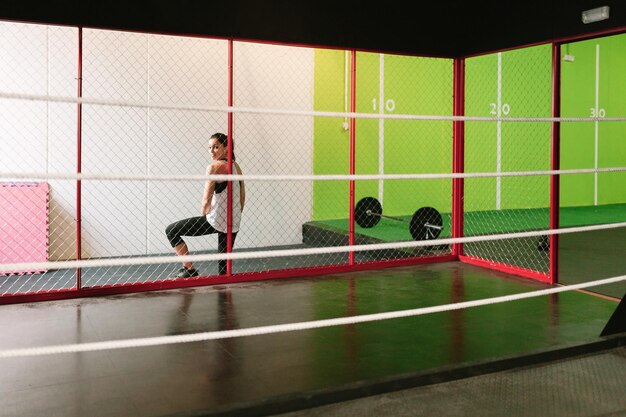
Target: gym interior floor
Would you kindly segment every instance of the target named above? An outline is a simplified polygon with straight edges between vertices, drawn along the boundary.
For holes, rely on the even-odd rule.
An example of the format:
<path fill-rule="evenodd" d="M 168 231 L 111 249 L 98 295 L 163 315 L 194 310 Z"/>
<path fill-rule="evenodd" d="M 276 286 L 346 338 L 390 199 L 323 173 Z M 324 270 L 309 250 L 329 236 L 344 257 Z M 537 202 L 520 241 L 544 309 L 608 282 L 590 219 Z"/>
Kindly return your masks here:
<path fill-rule="evenodd" d="M 401 319 L 224 340 L 33 357 L 0 359 L 0 416 L 136 416 L 267 415 L 380 393 L 363 399 L 299 411 L 294 415 L 378 415 L 396 404 L 395 415 L 468 415 L 481 406 L 481 415 L 498 415 L 506 405 L 511 415 L 536 415 L 585 415 L 626 415 L 624 380 L 626 369 L 623 347 L 600 351 L 595 355 L 530 368 L 496 371 L 586 352 L 584 348 L 604 341 L 599 335 L 618 304 L 616 300 L 585 292 L 567 292 L 550 296 Z M 0 306 L 1 349 L 66 344 L 193 333 L 297 322 L 415 308 L 524 292 L 544 288 L 544 284 L 456 262 L 343 274 L 203 287 L 105 297 Z M 532 392 L 543 391 L 543 399 L 567 398 L 573 401 L 560 412 L 548 404 L 541 408 Z M 605 393 L 591 401 L 592 386 Z M 594 400 L 602 401 L 592 414 L 587 411 Z M 396 392 L 388 392 L 414 386 L 420 387 Z M 534 387 L 528 391 L 519 390 L 526 385 Z M 526 383 L 515 382 L 518 376 Z"/>

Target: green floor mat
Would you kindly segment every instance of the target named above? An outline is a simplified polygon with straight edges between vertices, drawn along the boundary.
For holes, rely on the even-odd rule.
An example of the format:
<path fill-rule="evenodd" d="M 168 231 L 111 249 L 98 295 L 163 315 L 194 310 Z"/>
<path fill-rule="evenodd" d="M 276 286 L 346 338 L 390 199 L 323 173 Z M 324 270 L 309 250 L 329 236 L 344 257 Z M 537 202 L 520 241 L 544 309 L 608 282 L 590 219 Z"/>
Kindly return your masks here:
<path fill-rule="evenodd" d="M 536 208 L 534 209 L 520 209 L 466 212 L 464 222 L 465 236 L 508 233 L 544 229 L 549 228 L 549 208 Z M 610 204 L 612 205 L 568 207 L 562 207 L 560 213 L 560 219 L 561 227 L 573 227 L 626 221 L 626 204 Z M 371 228 L 365 228 L 355 225 L 355 230 L 357 234 L 385 241 L 393 241 L 412 240 L 409 230 L 409 223 L 412 215 L 399 216 L 404 222 L 384 218 L 375 226 Z M 313 222 L 321 225 L 347 232 L 349 224 L 346 218 Z M 444 228 L 438 238 L 451 238 L 451 215 L 447 213 L 442 213 Z"/>

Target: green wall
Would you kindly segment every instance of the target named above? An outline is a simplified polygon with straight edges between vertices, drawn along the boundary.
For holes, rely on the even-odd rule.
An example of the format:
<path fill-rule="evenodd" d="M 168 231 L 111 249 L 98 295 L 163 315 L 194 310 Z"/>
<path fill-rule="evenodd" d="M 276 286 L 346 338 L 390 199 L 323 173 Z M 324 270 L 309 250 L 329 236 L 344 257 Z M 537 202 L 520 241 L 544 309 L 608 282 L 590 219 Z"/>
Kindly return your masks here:
<path fill-rule="evenodd" d="M 423 114 L 452 115 L 452 60 L 384 55 L 384 113 L 389 114 Z M 451 172 L 452 160 L 452 123 L 448 121 L 413 121 L 385 120 L 383 129 L 384 141 L 384 174 Z M 428 205 L 449 213 L 451 205 L 451 180 L 413 181 L 386 180 L 383 186 L 384 213 L 391 215 L 411 214 L 419 207 Z M 349 174 L 349 132 L 342 129 L 343 119 L 316 117 L 314 123 L 314 174 Z M 346 56 L 343 51 L 315 50 L 315 80 L 314 105 L 316 111 L 344 111 L 344 68 Z M 357 112 L 378 114 L 380 90 L 380 54 L 357 53 L 357 104 Z M 356 174 L 379 174 L 379 148 L 381 138 L 379 120 L 359 118 L 356 123 Z M 313 219 L 320 220 L 347 217 L 349 200 L 347 182 L 319 182 L 314 183 Z M 356 201 L 366 196 L 378 197 L 379 181 L 356 181 Z"/>
<path fill-rule="evenodd" d="M 552 97 L 552 45 L 542 45 L 500 53 L 488 55 L 466 59 L 465 114 L 469 116 L 550 117 Z M 384 77 L 380 73 L 381 54 L 357 53 L 357 112 L 379 114 L 380 79 L 383 79 L 385 114 L 452 115 L 453 60 L 384 55 Z M 563 45 L 562 53 L 575 56 L 574 62 L 562 61 L 562 117 L 589 117 L 595 105 L 595 47 L 600 44 L 599 108 L 606 117 L 626 116 L 626 34 Z M 448 121 L 387 120 L 383 122 L 384 174 L 419 173 L 449 173 L 452 169 L 452 123 Z M 549 178 L 545 176 L 523 177 L 505 177 L 500 180 L 500 201 L 496 199 L 497 180 L 493 178 L 465 180 L 465 211 L 545 207 L 549 206 Z M 551 124 L 546 122 L 500 122 L 500 172 L 550 170 Z M 386 180 L 382 189 L 384 212 L 390 215 L 411 215 L 419 206 L 432 206 L 443 212 L 451 211 L 451 180 Z M 349 174 L 349 131 L 343 129 L 344 118 L 316 117 L 314 123 L 314 174 Z M 345 51 L 315 50 L 314 110 L 342 112 L 344 108 L 345 69 Z M 493 172 L 497 170 L 497 154 L 498 122 L 473 121 L 465 124 L 465 172 Z M 561 169 L 594 168 L 595 122 L 573 123 L 563 122 L 561 126 Z M 347 218 L 349 199 L 347 181 L 318 181 L 314 183 L 313 220 Z M 380 120 L 358 118 L 356 124 L 356 174 L 379 174 Z M 599 167 L 626 166 L 626 122 L 606 122 L 599 124 Z M 590 205 L 594 203 L 594 174 L 561 175 L 561 201 L 563 206 Z M 626 203 L 626 173 L 604 173 L 598 175 L 598 204 Z M 379 181 L 357 181 L 355 199 L 379 195 Z"/>
<path fill-rule="evenodd" d="M 470 116 L 493 117 L 551 117 L 551 45 L 544 45 L 501 53 L 498 65 L 498 53 L 467 59 L 466 69 L 465 115 Z M 551 124 L 543 122 L 500 122 L 500 172 L 550 170 Z M 466 123 L 465 134 L 465 172 L 497 172 L 498 122 L 471 121 Z M 500 209 L 545 207 L 549 205 L 549 178 L 532 176 L 534 177 L 502 177 L 500 187 Z M 469 179 L 465 181 L 465 211 L 497 209 L 497 178 Z"/>
<path fill-rule="evenodd" d="M 314 117 L 314 126 L 313 175 L 349 174 L 349 132 L 342 129 L 343 118 Z M 344 51 L 327 50 L 315 49 L 314 89 L 314 110 L 319 111 L 344 112 Z M 349 204 L 348 183 L 343 181 L 315 181 L 313 185 L 313 219 L 346 218 Z"/>
<path fill-rule="evenodd" d="M 626 33 L 604 38 L 595 39 L 568 44 L 562 47 L 562 55 L 572 55 L 575 61 L 562 61 L 561 113 L 563 117 L 593 117 L 596 104 L 596 49 L 599 45 L 598 102 L 599 116 L 612 117 L 626 117 Z M 561 169 L 595 168 L 595 122 L 569 122 L 561 124 Z M 626 122 L 599 122 L 598 127 L 598 168 L 626 166 Z M 561 204 L 565 206 L 594 205 L 594 174 L 576 174 L 561 176 Z M 626 173 L 598 173 L 598 204 L 626 203 Z"/>

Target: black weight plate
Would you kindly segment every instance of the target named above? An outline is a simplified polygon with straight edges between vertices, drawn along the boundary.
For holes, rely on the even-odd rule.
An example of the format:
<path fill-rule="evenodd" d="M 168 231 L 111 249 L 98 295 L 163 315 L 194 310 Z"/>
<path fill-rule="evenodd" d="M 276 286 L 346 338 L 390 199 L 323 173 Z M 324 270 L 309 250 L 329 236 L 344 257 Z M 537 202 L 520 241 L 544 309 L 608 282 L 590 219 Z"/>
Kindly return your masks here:
<path fill-rule="evenodd" d="M 354 210 L 355 222 L 360 226 L 364 228 L 370 228 L 376 225 L 380 221 L 382 212 L 382 206 L 376 198 L 370 197 L 365 197 L 360 200 L 357 203 Z"/>
<path fill-rule="evenodd" d="M 443 220 L 441 214 L 435 209 L 431 207 L 422 207 L 415 212 L 410 223 L 410 233 L 414 240 L 430 240 L 435 239 L 440 235 L 443 224 Z M 438 226 L 438 228 L 427 227 L 427 223 L 429 225 Z"/>

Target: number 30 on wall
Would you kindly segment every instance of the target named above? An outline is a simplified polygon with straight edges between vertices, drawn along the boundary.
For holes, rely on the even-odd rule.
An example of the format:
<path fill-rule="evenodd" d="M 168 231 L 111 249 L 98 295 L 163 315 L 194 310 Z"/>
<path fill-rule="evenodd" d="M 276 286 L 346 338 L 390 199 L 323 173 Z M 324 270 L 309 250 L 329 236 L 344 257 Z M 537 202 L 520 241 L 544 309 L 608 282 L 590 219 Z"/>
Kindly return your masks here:
<path fill-rule="evenodd" d="M 590 108 L 590 117 L 595 117 L 604 118 L 606 115 L 605 109 L 603 108 L 595 109 L 597 108 Z"/>

